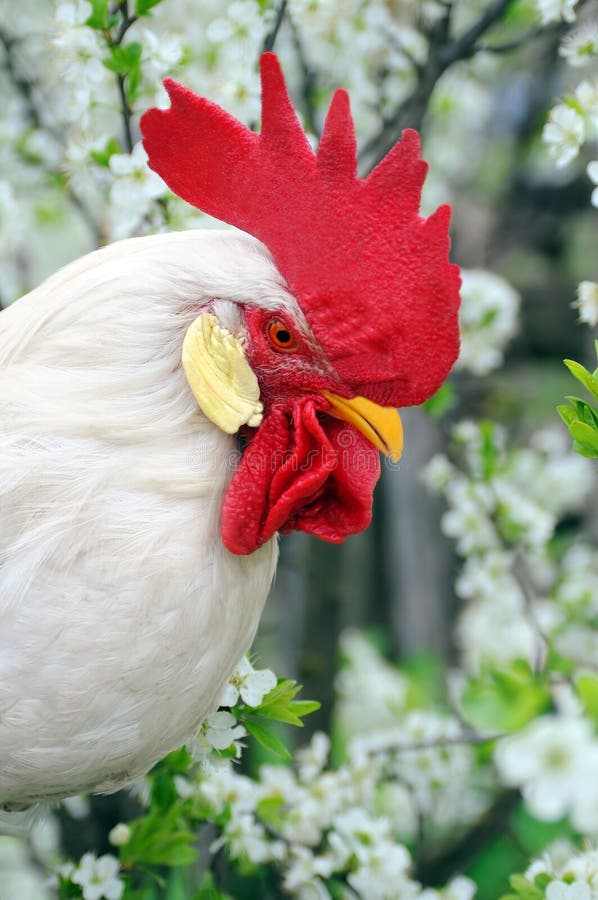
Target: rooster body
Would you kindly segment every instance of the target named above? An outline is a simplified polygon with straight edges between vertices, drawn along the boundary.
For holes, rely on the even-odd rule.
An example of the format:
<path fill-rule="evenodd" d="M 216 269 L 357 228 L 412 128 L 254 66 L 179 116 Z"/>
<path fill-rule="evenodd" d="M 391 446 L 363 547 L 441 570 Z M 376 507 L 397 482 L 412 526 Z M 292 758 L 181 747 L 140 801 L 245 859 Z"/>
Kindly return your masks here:
<path fill-rule="evenodd" d="M 458 269 L 449 262 L 448 207 L 425 219 L 418 214 L 425 169 L 416 132 L 409 131 L 365 180 L 357 176 L 355 135 L 346 92 L 335 92 L 315 154 L 292 107 L 276 56 L 262 56 L 262 130 L 258 135 L 210 102 L 169 81 L 170 109 L 147 111 L 140 123 L 150 164 L 179 196 L 240 231 L 195 231 L 121 241 L 68 266 L 0 315 L 0 811 L 80 792 L 114 790 L 149 769 L 162 755 L 185 742 L 215 705 L 235 665 L 252 641 L 276 564 L 276 534 L 300 530 L 335 543 L 369 526 L 381 451 L 397 460 L 403 443 L 397 407 L 420 403 L 438 389 L 458 355 Z"/>
<path fill-rule="evenodd" d="M 235 302 L 282 306 L 290 302 L 266 250 L 249 236 L 218 231 L 197 231 L 121 241 L 67 266 L 0 316 L 0 787 L 0 804 L 47 799 L 89 790 L 112 791 L 143 772 L 168 751 L 184 742 L 216 703 L 231 670 L 251 643 L 273 574 L 277 553 L 273 540 L 248 557 L 228 553 L 219 537 L 220 507 L 238 455 L 236 441 L 205 418 L 188 389 L 179 361 L 182 336 L 203 305 L 217 298 L 218 313 L 234 329 L 241 319 Z"/>

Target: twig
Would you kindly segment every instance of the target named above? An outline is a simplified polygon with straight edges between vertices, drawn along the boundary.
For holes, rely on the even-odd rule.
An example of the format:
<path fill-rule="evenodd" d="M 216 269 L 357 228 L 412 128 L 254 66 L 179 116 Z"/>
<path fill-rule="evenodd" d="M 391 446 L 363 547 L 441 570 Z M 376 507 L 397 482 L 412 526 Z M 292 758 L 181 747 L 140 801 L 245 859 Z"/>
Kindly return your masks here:
<path fill-rule="evenodd" d="M 272 51 L 274 47 L 277 37 L 285 16 L 288 4 L 288 0 L 281 0 L 273 27 L 264 39 L 262 50 L 265 52 Z"/>
<path fill-rule="evenodd" d="M 119 96 L 124 136 L 125 147 L 128 153 L 131 153 L 133 149 L 133 142 L 131 122 L 132 118 L 132 111 L 128 102 L 126 91 L 126 75 L 117 73 L 116 77 Z M 128 0 L 124 0 L 116 5 L 115 11 L 121 14 L 121 22 L 114 39 L 108 31 L 103 34 L 110 49 L 120 46 L 129 28 L 137 21 L 137 17 L 129 14 Z"/>
<path fill-rule="evenodd" d="M 496 0 L 465 33 L 446 48 L 443 61 L 445 69 L 458 61 L 470 58 L 477 50 L 476 44 L 480 37 L 484 34 L 495 24 L 500 20 L 514 0 Z"/>
<path fill-rule="evenodd" d="M 533 41 L 550 33 L 559 32 L 563 31 L 563 26 L 559 24 L 550 28 L 546 27 L 538 29 L 530 29 L 517 39 L 499 44 L 478 44 L 475 49 L 475 52 L 492 53 L 498 55 L 506 54 L 512 52 Z"/>

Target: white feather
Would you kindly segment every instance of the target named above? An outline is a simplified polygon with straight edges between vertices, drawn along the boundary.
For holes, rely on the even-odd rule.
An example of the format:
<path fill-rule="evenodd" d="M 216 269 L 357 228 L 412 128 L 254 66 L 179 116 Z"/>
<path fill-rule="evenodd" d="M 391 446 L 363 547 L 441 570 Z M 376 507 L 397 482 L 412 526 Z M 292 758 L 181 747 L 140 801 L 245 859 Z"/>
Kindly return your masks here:
<path fill-rule="evenodd" d="M 127 240 L 93 253 L 63 269 L 0 315 L 0 805 L 48 800 L 89 790 L 110 791 L 145 772 L 165 753 L 183 743 L 213 707 L 232 669 L 251 643 L 274 571 L 277 553 L 274 540 L 248 558 L 226 552 L 218 535 L 221 501 L 238 459 L 234 440 L 216 429 L 199 411 L 179 365 L 183 334 L 204 305 L 211 303 L 227 328 L 241 323 L 237 302 L 287 309 L 300 321 L 302 316 L 263 245 L 235 232 L 197 231 Z"/>

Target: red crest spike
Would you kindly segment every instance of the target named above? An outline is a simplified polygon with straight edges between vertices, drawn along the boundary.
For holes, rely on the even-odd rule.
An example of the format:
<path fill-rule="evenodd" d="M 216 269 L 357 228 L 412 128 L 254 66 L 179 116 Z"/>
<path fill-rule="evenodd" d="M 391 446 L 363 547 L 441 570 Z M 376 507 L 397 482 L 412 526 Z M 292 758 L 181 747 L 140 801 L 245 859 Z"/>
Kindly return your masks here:
<path fill-rule="evenodd" d="M 170 81 L 165 82 L 172 104 L 168 110 L 151 109 L 142 117 L 141 126 L 150 165 L 179 196 L 210 215 L 252 234 L 266 245 L 331 362 L 353 391 L 381 404 L 403 406 L 422 402 L 442 384 L 458 355 L 459 268 L 448 261 L 450 208 L 442 207 L 427 220 L 419 216 L 420 196 L 428 165 L 421 159 L 418 133 L 407 129 L 401 140 L 365 179 L 357 177 L 355 137 L 347 93 L 341 90 L 333 97 L 317 154 L 311 149 L 289 98 L 278 59 L 270 52 L 261 57 L 262 99 L 262 133 L 254 133 L 215 104 Z"/>

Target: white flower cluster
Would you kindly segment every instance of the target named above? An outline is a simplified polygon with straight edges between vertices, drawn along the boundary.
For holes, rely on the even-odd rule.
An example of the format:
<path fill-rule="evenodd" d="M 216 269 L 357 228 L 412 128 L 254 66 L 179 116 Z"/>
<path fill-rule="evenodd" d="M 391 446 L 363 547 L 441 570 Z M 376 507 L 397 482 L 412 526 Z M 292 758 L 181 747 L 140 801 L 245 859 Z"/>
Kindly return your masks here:
<path fill-rule="evenodd" d="M 503 351 L 506 344 L 515 334 L 518 327 L 519 295 L 504 279 L 492 273 L 482 270 L 462 270 L 461 306 L 459 315 L 461 339 L 461 349 L 456 368 L 465 369 L 477 376 L 485 375 L 499 367 L 503 360 Z"/>
<path fill-rule="evenodd" d="M 598 850 L 593 847 L 580 851 L 566 841 L 561 840 L 551 845 L 540 858 L 534 860 L 525 873 L 526 880 L 542 893 L 537 896 L 542 896 L 548 900 L 594 900 L 598 895 Z M 543 889 L 537 888 L 541 883 L 546 885 Z"/>
<path fill-rule="evenodd" d="M 416 65 L 422 63 L 427 58 L 427 45 L 425 39 L 404 17 L 400 18 L 388 4 L 380 0 L 289 0 L 289 10 L 291 20 L 301 36 L 305 54 L 324 82 L 318 86 L 328 90 L 341 84 L 350 91 L 352 108 L 358 132 L 366 135 L 380 128 L 384 116 L 405 97 L 414 82 Z M 285 41 L 292 41 L 292 34 L 284 32 L 279 48 L 284 55 Z"/>
<path fill-rule="evenodd" d="M 242 750 L 240 739 L 246 736 L 246 730 L 233 714 L 223 709 L 218 709 L 206 717 L 197 733 L 187 746 L 192 758 L 199 763 L 203 771 L 214 771 L 219 765 L 218 751 L 233 751 L 235 758 L 239 758 Z M 256 707 L 260 705 L 265 695 L 277 685 L 277 678 L 270 669 L 257 670 L 245 656 L 238 664 L 232 674 L 220 699 L 219 706 L 232 707 L 240 700 L 249 707 Z"/>
<path fill-rule="evenodd" d="M 575 68 L 594 66 L 586 78 L 568 95 L 550 111 L 547 123 L 544 128 L 543 137 L 548 147 L 548 152 L 560 169 L 566 167 L 576 158 L 584 143 L 598 138 L 598 51 L 598 23 L 593 19 L 588 19 L 568 33 L 562 41 L 559 52 L 569 65 Z M 575 16 L 573 0 L 537 0 L 544 9 L 543 19 L 547 22 L 561 17 L 568 22 L 574 22 Z M 596 184 L 598 180 L 598 162 L 594 161 L 587 168 L 588 177 Z M 592 205 L 598 206 L 598 190 L 592 193 Z"/>
<path fill-rule="evenodd" d="M 556 821 L 568 815 L 574 828 L 584 834 L 596 834 L 598 830 L 598 784 L 595 776 L 598 769 L 598 738 L 589 720 L 578 715 L 564 713 L 544 716 L 534 720 L 520 732 L 498 743 L 495 753 L 495 760 L 501 781 L 506 785 L 519 788 L 531 812 L 540 820 Z"/>
<path fill-rule="evenodd" d="M 470 900 L 474 892 L 474 885 L 466 878 L 457 878 L 443 890 L 423 890 L 410 876 L 411 856 L 397 836 L 397 822 L 401 817 L 394 804 L 396 797 L 389 798 L 387 814 L 381 814 L 378 806 L 379 782 L 388 751 L 357 752 L 338 770 L 325 769 L 330 743 L 326 735 L 317 732 L 308 747 L 297 754 L 297 772 L 283 766 L 262 766 L 258 779 L 254 780 L 237 773 L 231 763 L 222 766 L 208 778 L 201 778 L 195 782 L 179 778 L 176 785 L 184 797 L 196 792 L 209 805 L 214 817 L 228 819 L 210 850 L 214 853 L 224 847 L 232 859 L 274 863 L 282 872 L 284 889 L 292 896 L 329 898 L 326 880 L 336 874 L 344 875 L 354 897 L 366 900 L 390 900 L 395 897 L 434 900 Z M 439 774 L 436 770 L 420 777 L 430 779 Z"/>
<path fill-rule="evenodd" d="M 576 88 L 571 96 L 551 109 L 548 121 L 543 130 L 543 139 L 548 146 L 548 153 L 555 161 L 557 167 L 563 168 L 569 165 L 578 155 L 583 144 L 589 139 L 595 138 L 598 134 L 598 84 L 594 81 L 584 80 Z"/>
<path fill-rule="evenodd" d="M 336 679 L 337 696 L 335 718 L 338 733 L 347 741 L 347 752 L 354 765 L 371 769 L 379 781 L 379 801 L 403 840 L 413 840 L 419 828 L 424 827 L 440 842 L 480 816 L 488 801 L 487 781 L 477 769 L 472 749 L 465 743 L 455 742 L 463 730 L 454 718 L 429 710 L 410 708 L 409 699 L 412 686 L 407 676 L 385 660 L 365 638 L 357 632 L 350 631 L 341 636 L 341 649 L 344 663 Z"/>
<path fill-rule="evenodd" d="M 454 428 L 455 443 L 464 458 L 464 468 L 458 468 L 443 453 L 430 460 L 423 477 L 430 488 L 443 494 L 449 506 L 440 523 L 445 534 L 455 541 L 457 551 L 465 560 L 456 582 L 456 592 L 466 603 L 458 619 L 456 634 L 466 668 L 475 671 L 488 662 L 502 664 L 520 658 L 535 662 L 545 634 L 553 634 L 567 648 L 584 625 L 583 608 L 575 609 L 561 598 L 573 571 L 583 598 L 596 587 L 590 562 L 584 569 L 578 563 L 580 550 L 571 549 L 557 566 L 549 557 L 546 547 L 560 518 L 581 510 L 593 488 L 593 471 L 590 462 L 571 453 L 564 432 L 549 430 L 537 433 L 529 447 L 506 452 L 504 431 L 497 427 L 465 421 Z"/>
<path fill-rule="evenodd" d="M 572 306 L 578 310 L 578 317 L 580 322 L 595 327 L 598 323 L 598 284 L 587 280 L 579 283 L 577 291 L 577 296 Z M 595 167 L 592 173 L 595 177 L 594 179 L 598 185 L 598 162 L 595 162 L 590 165 Z M 592 201 L 593 205 L 598 206 L 598 186 L 592 194 Z"/>
<path fill-rule="evenodd" d="M 89 852 L 83 855 L 76 866 L 70 863 L 60 866 L 58 870 L 60 875 L 80 887 L 84 900 L 120 900 L 123 894 L 125 886 L 124 882 L 120 877 L 120 865 L 117 858 L 109 854 L 98 857 L 93 853 Z"/>
<path fill-rule="evenodd" d="M 10 44 L 8 63 L 0 50 L 0 97 L 5 115 L 0 130 L 0 167 L 14 194 L 0 192 L 0 264 L 9 272 L 2 284 L 4 302 L 8 302 L 55 266 L 107 240 L 158 230 L 164 226 L 187 227 L 198 220 L 198 212 L 169 196 L 163 184 L 148 170 L 139 145 L 139 114 L 149 106 L 168 102 L 160 80 L 172 75 L 219 103 L 243 121 L 255 128 L 260 116 L 259 85 L 256 62 L 275 23 L 277 4 L 248 0 L 237 0 L 224 4 L 216 0 L 165 0 L 152 8 L 151 16 L 142 16 L 128 24 L 121 36 L 122 23 L 112 27 L 112 35 L 93 21 L 105 6 L 81 0 L 61 0 L 53 5 L 40 0 L 27 0 L 2 24 Z M 384 0 L 291 0 L 275 44 L 293 88 L 301 75 L 300 59 L 319 73 L 313 94 L 302 111 L 308 130 L 318 131 L 330 91 L 341 83 L 350 90 L 358 131 L 366 137 L 379 130 L 388 111 L 394 110 L 413 85 L 417 66 L 427 58 L 427 43 L 407 14 L 397 17 Z M 48 235 L 40 229 L 50 210 L 61 215 L 62 242 L 45 256 L 42 251 Z M 139 67 L 132 79 L 127 73 L 119 83 L 116 67 L 130 63 L 139 47 Z M 44 221 L 37 221 L 37 197 L 45 193 Z M 431 0 L 425 6 L 428 20 L 443 8 Z M 29 270 L 30 261 L 41 256 L 46 263 Z M 49 169 L 54 176 L 50 188 L 46 176 Z M 61 182 L 62 174 L 67 176 L 67 190 Z M 31 85 L 25 93 L 18 86 Z"/>
<path fill-rule="evenodd" d="M 542 24 L 548 24 L 555 21 L 574 22 L 576 17 L 575 8 L 579 0 L 535 0 L 537 9 L 541 18 Z"/>

